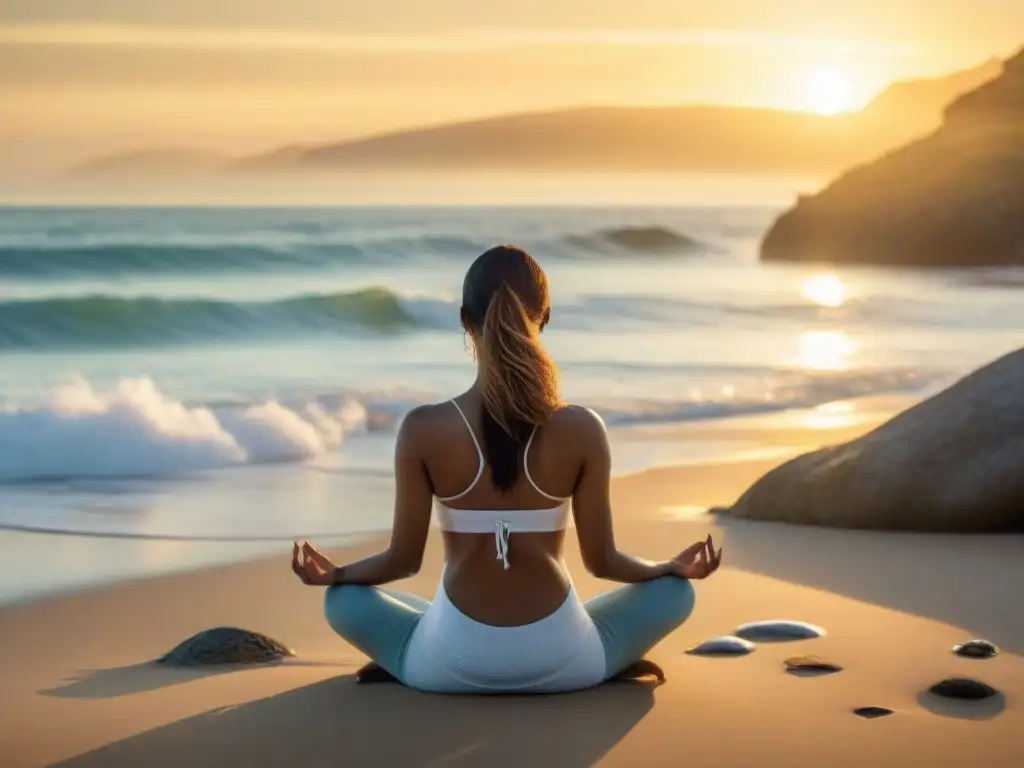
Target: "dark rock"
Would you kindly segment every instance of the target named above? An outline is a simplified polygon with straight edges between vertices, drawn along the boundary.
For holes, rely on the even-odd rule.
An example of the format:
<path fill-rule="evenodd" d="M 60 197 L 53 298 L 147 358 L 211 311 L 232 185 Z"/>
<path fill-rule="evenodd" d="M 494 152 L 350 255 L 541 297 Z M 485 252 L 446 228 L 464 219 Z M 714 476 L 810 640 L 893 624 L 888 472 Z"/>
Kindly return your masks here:
<path fill-rule="evenodd" d="M 571 236 L 567 239 L 573 244 L 584 249 L 606 250 L 608 246 L 620 249 L 642 253 L 696 253 L 705 250 L 705 245 L 697 240 L 668 228 L 653 226 L 634 226 L 605 229 L 595 234 L 580 236 Z"/>
<path fill-rule="evenodd" d="M 894 710 L 882 707 L 870 706 L 865 707 L 861 707 L 853 710 L 854 714 L 867 719 L 873 719 L 889 715 L 894 714 Z"/>
<path fill-rule="evenodd" d="M 934 685 L 928 690 L 933 694 L 947 698 L 970 700 L 980 700 L 995 696 L 998 692 L 990 686 L 980 681 L 966 678 L 949 678 Z"/>
<path fill-rule="evenodd" d="M 992 658 L 999 654 L 999 648 L 989 641 L 982 639 L 976 639 L 954 646 L 953 651 L 956 654 L 963 657 L 975 659 L 987 659 Z"/>
<path fill-rule="evenodd" d="M 232 627 L 221 627 L 203 631 L 184 641 L 158 660 L 158 662 L 175 666 L 189 666 L 231 664 L 249 664 L 275 662 L 287 657 L 295 655 L 294 651 L 275 640 L 259 633 Z"/>
<path fill-rule="evenodd" d="M 749 623 L 741 626 L 734 632 L 738 637 L 755 642 L 772 642 L 811 639 L 821 637 L 826 634 L 825 630 L 818 626 L 803 622 L 784 620 L 772 620 Z"/>
<path fill-rule="evenodd" d="M 755 644 L 737 636 L 721 636 L 706 640 L 687 649 L 686 653 L 691 655 L 714 656 L 737 656 L 749 654 L 757 648 Z"/>
<path fill-rule="evenodd" d="M 853 263 L 917 266 L 984 266 L 1024 264 L 1024 50 L 1005 63 L 1001 76 L 954 101 L 946 111 L 944 123 L 937 131 L 845 173 L 818 194 L 798 200 L 797 205 L 776 220 L 761 245 L 761 258 L 770 261 Z"/>
<path fill-rule="evenodd" d="M 975 371 L 949 388 L 907 410 L 871 432 L 850 442 L 804 454 L 770 471 L 743 494 L 728 514 L 738 518 L 851 528 L 959 532 L 1024 530 L 1024 385 L 1024 348 Z"/>
<path fill-rule="evenodd" d="M 811 655 L 812 656 L 804 656 L 792 657 L 785 660 L 784 664 L 786 671 L 794 673 L 814 674 L 818 675 L 823 674 L 829 674 L 842 671 L 843 667 L 828 661 L 820 657 Z"/>

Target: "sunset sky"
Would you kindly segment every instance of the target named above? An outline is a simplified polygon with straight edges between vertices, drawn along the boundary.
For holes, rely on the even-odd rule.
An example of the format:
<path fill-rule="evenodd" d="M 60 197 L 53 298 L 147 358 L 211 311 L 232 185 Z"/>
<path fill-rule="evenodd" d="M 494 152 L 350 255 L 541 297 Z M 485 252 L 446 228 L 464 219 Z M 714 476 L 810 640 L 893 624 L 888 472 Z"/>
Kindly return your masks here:
<path fill-rule="evenodd" d="M 237 154 L 284 143 L 330 140 L 397 127 L 513 111 L 599 104 L 726 103 L 827 111 L 857 107 L 892 79 L 942 73 L 1010 53 L 1024 43 L 1024 3 L 1019 0 L 861 0 L 857 3 L 814 0 L 721 0 L 701 3 L 664 0 L 380 0 L 366 3 L 315 0 L 0 0 L 0 169 L 41 168 L 76 161 L 84 156 L 142 146 L 187 146 Z"/>

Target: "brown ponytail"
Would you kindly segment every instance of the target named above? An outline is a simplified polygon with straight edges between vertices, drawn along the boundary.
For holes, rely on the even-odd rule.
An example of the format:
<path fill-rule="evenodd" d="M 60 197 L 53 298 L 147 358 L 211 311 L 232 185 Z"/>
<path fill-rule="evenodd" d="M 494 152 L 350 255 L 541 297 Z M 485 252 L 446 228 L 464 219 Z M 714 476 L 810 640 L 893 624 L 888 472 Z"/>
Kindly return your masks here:
<path fill-rule="evenodd" d="M 518 481 L 524 448 L 534 428 L 544 423 L 560 403 L 557 370 L 540 341 L 540 330 L 549 313 L 546 278 L 534 260 L 520 249 L 505 246 L 487 251 L 470 270 L 464 290 L 464 308 L 475 334 L 483 402 L 482 418 L 484 450 L 494 486 L 503 491 L 510 491 Z M 478 312 L 472 312 L 483 302 L 478 290 L 468 290 L 471 276 L 493 285 L 480 320 Z M 485 270 L 487 261 L 491 261 L 491 268 Z M 500 269 L 493 262 L 500 258 Z"/>

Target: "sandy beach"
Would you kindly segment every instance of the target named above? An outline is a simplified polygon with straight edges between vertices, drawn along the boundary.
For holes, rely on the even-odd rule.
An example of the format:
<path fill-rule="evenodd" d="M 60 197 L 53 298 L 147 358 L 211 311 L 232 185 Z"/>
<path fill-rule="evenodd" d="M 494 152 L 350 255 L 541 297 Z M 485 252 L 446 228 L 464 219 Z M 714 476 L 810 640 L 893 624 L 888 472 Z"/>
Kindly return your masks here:
<path fill-rule="evenodd" d="M 583 693 L 546 697 L 438 697 L 392 685 L 356 686 L 352 673 L 366 660 L 332 633 L 321 617 L 322 591 L 301 586 L 289 571 L 287 546 L 277 558 L 106 586 L 0 609 L 0 658 L 4 659 L 0 722 L 0 763 L 6 768 L 29 766 L 531 766 L 863 766 L 1015 766 L 1024 762 L 1021 699 L 1024 693 L 1024 615 L 1017 608 L 1024 579 L 1021 537 L 884 534 L 729 521 L 693 511 L 730 502 L 783 456 L 656 469 L 614 481 L 619 546 L 650 558 L 666 557 L 710 530 L 725 544 L 725 565 L 713 579 L 698 585 L 698 604 L 692 619 L 649 654 L 667 673 L 668 683 L 612 683 Z M 180 670 L 158 667 L 150 662 L 196 630 L 230 624 L 267 633 L 297 650 L 298 657 L 273 667 Z M 799 619 L 823 626 L 829 634 L 817 640 L 766 644 L 741 659 L 686 656 L 685 648 L 749 621 L 775 618 Z M 874 416 L 824 429 L 801 426 L 783 418 L 726 422 L 717 426 L 792 451 L 844 437 L 871 426 Z M 945 704 L 924 691 L 936 681 L 954 676 L 976 677 L 996 687 L 1002 696 L 975 704 Z M 845 667 L 841 673 L 817 678 L 794 677 L 782 669 L 785 657 L 814 653 Z M 432 535 L 422 573 L 397 586 L 430 597 L 434 591 L 442 559 L 440 540 Z M 983 636 L 1004 650 L 995 660 L 971 661 L 951 654 L 952 644 Z M 583 597 L 609 587 L 586 575 L 571 538 L 565 555 Z M 896 710 L 890 717 L 865 721 L 850 710 L 871 705 Z M 335 553 L 343 561 L 382 546 L 378 539 Z M 691 437 L 712 428 L 694 424 Z"/>

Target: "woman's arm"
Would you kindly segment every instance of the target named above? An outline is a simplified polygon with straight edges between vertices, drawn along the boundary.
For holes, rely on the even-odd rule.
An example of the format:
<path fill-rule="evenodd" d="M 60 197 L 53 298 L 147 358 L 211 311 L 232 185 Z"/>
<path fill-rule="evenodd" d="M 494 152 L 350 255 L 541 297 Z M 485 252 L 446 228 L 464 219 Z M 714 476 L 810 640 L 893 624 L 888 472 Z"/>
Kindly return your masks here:
<path fill-rule="evenodd" d="M 431 519 L 432 489 L 423 456 L 425 424 L 428 413 L 423 409 L 415 409 L 405 417 L 399 431 L 395 454 L 395 469 L 396 491 L 393 526 L 390 544 L 386 550 L 349 565 L 337 567 L 333 572 L 331 584 L 346 584 L 379 585 L 405 578 L 417 573 L 421 565 Z"/>
<path fill-rule="evenodd" d="M 588 571 L 596 577 L 618 582 L 629 583 L 646 581 L 679 572 L 673 561 L 653 562 L 637 558 L 620 551 L 615 544 L 610 501 L 611 455 L 607 432 L 601 419 L 595 412 L 578 408 L 580 441 L 584 448 L 583 463 L 573 496 L 573 511 L 583 562 Z"/>

